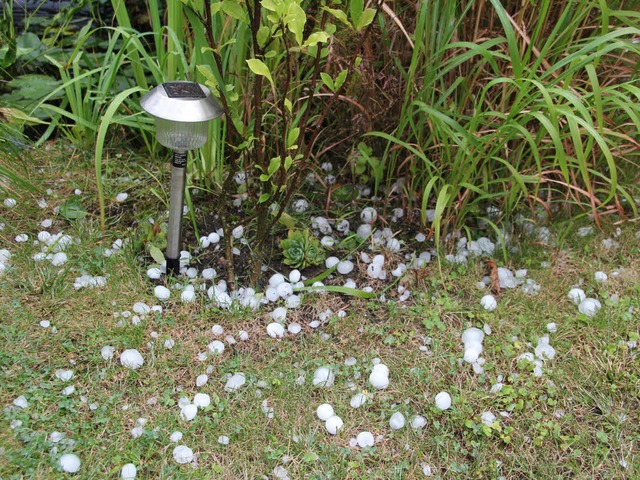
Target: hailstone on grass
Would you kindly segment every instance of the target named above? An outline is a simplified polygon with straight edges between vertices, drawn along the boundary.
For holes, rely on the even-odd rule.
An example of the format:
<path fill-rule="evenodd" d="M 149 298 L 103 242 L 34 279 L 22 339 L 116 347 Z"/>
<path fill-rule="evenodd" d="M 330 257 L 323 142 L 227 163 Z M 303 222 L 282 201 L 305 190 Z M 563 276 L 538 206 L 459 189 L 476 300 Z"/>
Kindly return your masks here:
<path fill-rule="evenodd" d="M 208 347 L 209 351 L 215 354 L 220 354 L 224 352 L 225 348 L 225 347 L 224 343 L 218 340 L 215 340 L 209 344 Z"/>
<path fill-rule="evenodd" d="M 59 369 L 55 371 L 55 376 L 60 380 L 64 381 L 64 382 L 68 381 L 72 378 L 74 373 L 73 370 L 71 370 Z"/>
<path fill-rule="evenodd" d="M 206 384 L 208 380 L 208 376 L 205 374 L 200 374 L 196 379 L 196 386 L 200 387 Z"/>
<path fill-rule="evenodd" d="M 360 217 L 362 222 L 366 224 L 371 224 L 375 222 L 377 218 L 377 212 L 374 208 L 370 207 L 367 207 L 362 210 Z"/>
<path fill-rule="evenodd" d="M 497 302 L 494 296 L 492 295 L 485 295 L 481 300 L 480 302 L 482 306 L 485 310 L 492 311 L 496 309 L 497 307 Z"/>
<path fill-rule="evenodd" d="M 195 458 L 192 449 L 184 445 L 180 445 L 175 447 L 173 451 L 173 456 L 175 461 L 180 464 L 184 464 L 192 462 Z"/>
<path fill-rule="evenodd" d="M 424 428 L 427 424 L 427 419 L 424 417 L 420 415 L 415 415 L 411 420 L 411 427 L 416 430 Z"/>
<path fill-rule="evenodd" d="M 198 409 L 198 406 L 194 404 L 189 404 L 181 408 L 180 414 L 180 418 L 181 418 L 187 421 L 191 421 L 192 420 L 196 417 Z"/>
<path fill-rule="evenodd" d="M 134 464 L 133 463 L 129 463 L 124 465 L 121 469 L 120 474 L 122 479 L 125 480 L 133 480 L 135 479 L 137 474 L 137 470 Z"/>
<path fill-rule="evenodd" d="M 295 335 L 299 333 L 300 333 L 301 329 L 302 328 L 300 324 L 295 322 L 288 325 L 287 329 L 289 332 L 290 333 Z"/>
<path fill-rule="evenodd" d="M 357 444 L 360 448 L 371 447 L 374 445 L 375 441 L 372 433 L 367 431 L 368 432 L 362 432 L 358 434 L 356 440 L 357 440 Z"/>
<path fill-rule="evenodd" d="M 205 408 L 209 406 L 211 402 L 210 397 L 208 394 L 202 393 L 198 393 L 194 395 L 193 404 L 197 406 L 198 407 Z"/>
<path fill-rule="evenodd" d="M 365 394 L 361 392 L 362 393 L 358 393 L 351 398 L 350 403 L 351 407 L 354 408 L 358 408 L 363 405 L 366 401 L 367 399 Z"/>
<path fill-rule="evenodd" d="M 582 289 L 578 288 L 572 288 L 569 292 L 567 296 L 575 305 L 578 305 L 587 298 L 585 293 Z"/>
<path fill-rule="evenodd" d="M 586 298 L 579 304 L 578 308 L 579 312 L 584 314 L 589 317 L 595 316 L 601 308 L 601 303 L 597 299 L 591 298 Z"/>
<path fill-rule="evenodd" d="M 386 389 L 389 384 L 389 370 L 387 366 L 381 363 L 379 363 L 374 366 L 370 375 L 369 380 L 373 387 L 377 389 Z"/>
<path fill-rule="evenodd" d="M 127 349 L 121 354 L 120 359 L 121 364 L 125 367 L 133 370 L 137 369 L 143 365 L 144 360 L 141 354 L 135 349 Z"/>
<path fill-rule="evenodd" d="M 335 414 L 333 407 L 329 404 L 324 403 L 317 407 L 316 412 L 317 415 L 320 420 L 325 421 L 331 417 Z"/>
<path fill-rule="evenodd" d="M 337 272 L 343 275 L 346 275 L 350 273 L 354 270 L 354 263 L 348 260 L 344 260 L 346 261 L 339 262 L 337 266 Z"/>
<path fill-rule="evenodd" d="M 81 464 L 81 462 L 78 456 L 74 454 L 63 454 L 58 461 L 59 465 L 65 473 L 75 473 L 79 471 Z"/>
<path fill-rule="evenodd" d="M 342 420 L 339 416 L 333 415 L 327 419 L 325 423 L 325 427 L 328 433 L 332 435 L 336 435 L 341 428 L 342 428 L 344 424 Z"/>
<path fill-rule="evenodd" d="M 103 359 L 108 361 L 112 359 L 114 355 L 116 349 L 112 346 L 103 346 L 101 350 L 101 355 Z"/>
<path fill-rule="evenodd" d="M 608 279 L 608 278 L 607 274 L 601 271 L 597 271 L 599 272 L 595 272 L 594 277 L 595 281 L 599 283 L 606 283 Z"/>
<path fill-rule="evenodd" d="M 314 373 L 313 384 L 314 386 L 331 387 L 333 384 L 335 379 L 335 375 L 332 369 L 327 366 L 317 368 Z"/>
<path fill-rule="evenodd" d="M 165 301 L 169 299 L 171 294 L 169 289 L 161 285 L 159 285 L 154 288 L 154 294 L 157 299 L 161 301 Z"/>
<path fill-rule="evenodd" d="M 389 424 L 391 428 L 391 429 L 396 430 L 402 429 L 405 425 L 405 419 L 404 415 L 400 412 L 396 412 L 390 417 Z"/>
<path fill-rule="evenodd" d="M 12 404 L 17 407 L 24 409 L 28 407 L 28 403 L 24 395 L 19 396 L 13 400 Z"/>
<path fill-rule="evenodd" d="M 174 431 L 170 436 L 170 439 L 171 441 L 176 443 L 180 441 L 183 437 L 183 436 L 182 432 L 178 431 Z"/>
<path fill-rule="evenodd" d="M 275 338 L 281 338 L 283 337 L 285 332 L 284 328 L 282 324 L 275 322 L 271 322 L 267 327 L 267 332 L 270 337 Z"/>
<path fill-rule="evenodd" d="M 441 410 L 446 410 L 450 408 L 452 403 L 451 396 L 446 392 L 441 392 L 436 395 L 435 400 L 436 406 Z"/>
<path fill-rule="evenodd" d="M 239 372 L 230 377 L 227 381 L 225 385 L 225 391 L 230 392 L 234 391 L 242 387 L 246 382 L 246 378 L 243 372 Z"/>

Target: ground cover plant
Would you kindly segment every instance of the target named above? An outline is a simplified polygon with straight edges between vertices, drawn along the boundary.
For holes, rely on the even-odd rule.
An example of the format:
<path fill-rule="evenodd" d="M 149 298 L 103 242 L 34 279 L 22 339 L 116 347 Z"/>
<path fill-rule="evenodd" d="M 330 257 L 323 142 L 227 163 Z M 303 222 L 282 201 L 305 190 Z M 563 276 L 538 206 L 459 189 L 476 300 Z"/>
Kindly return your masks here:
<path fill-rule="evenodd" d="M 0 96 L 0 325 L 5 345 L 0 351 L 2 413 L 0 478 L 355 478 L 635 478 L 640 476 L 638 454 L 639 233 L 638 228 L 638 15 L 631 2 L 418 2 L 312 2 L 292 0 L 202 2 L 149 0 L 135 7 L 115 0 L 106 26 L 96 13 L 89 23 L 74 24 L 74 5 L 41 33 L 21 32 L 4 9 L 0 64 L 7 79 Z M 225 118 L 210 125 L 210 143 L 190 156 L 181 275 L 165 276 L 168 154 L 154 142 L 152 120 L 140 112 L 139 96 L 157 83 L 187 77 L 207 84 L 223 104 Z"/>

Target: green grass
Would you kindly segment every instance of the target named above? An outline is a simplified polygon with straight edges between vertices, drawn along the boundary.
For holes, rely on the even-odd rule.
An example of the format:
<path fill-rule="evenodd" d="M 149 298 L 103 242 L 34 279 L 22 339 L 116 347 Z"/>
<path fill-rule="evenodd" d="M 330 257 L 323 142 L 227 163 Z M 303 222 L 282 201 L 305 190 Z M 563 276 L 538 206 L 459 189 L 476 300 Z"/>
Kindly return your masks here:
<path fill-rule="evenodd" d="M 158 209 L 143 186 L 164 174 L 157 167 L 139 168 L 131 162 L 119 175 L 109 175 L 105 183 L 107 200 L 126 188 L 133 198 L 124 204 L 108 203 L 107 233 L 99 231 L 97 194 L 87 176 L 93 161 L 54 150 L 44 156 L 36 155 L 37 186 L 52 189 L 46 211 L 35 206 L 38 197 L 25 192 L 17 208 L 2 211 L 4 229 L 0 231 L 0 244 L 12 252 L 10 266 L 0 277 L 0 363 L 2 416 L 0 478 L 66 479 L 55 465 L 62 452 L 74 451 L 83 461 L 78 478 L 115 478 L 124 463 L 134 462 L 141 478 L 258 478 L 283 465 L 291 478 L 394 479 L 423 478 L 422 464 L 431 465 L 435 478 L 635 478 L 640 474 L 638 452 L 638 350 L 626 344 L 640 335 L 637 229 L 633 223 L 623 225 L 617 250 L 605 250 L 600 240 L 611 237 L 613 230 L 581 238 L 574 232 L 587 221 L 550 225 L 558 234 L 555 248 L 525 236 L 515 241 L 520 251 L 496 262 L 514 269 L 523 268 L 542 286 L 539 296 L 527 296 L 518 289 L 501 293 L 497 312 L 485 312 L 478 303 L 484 292 L 474 286 L 488 272 L 481 261 L 459 266 L 433 264 L 403 280 L 415 295 L 407 305 L 333 295 L 306 296 L 302 307 L 288 312 L 288 320 L 302 323 L 302 333 L 276 341 L 265 334 L 269 311 L 228 313 L 206 306 L 203 302 L 187 305 L 174 301 L 163 304 L 163 314 L 149 316 L 138 325 L 119 326 L 114 313 L 130 310 L 137 300 L 154 305 L 153 284 L 144 276 L 148 263 L 128 246 L 112 257 L 102 258 L 99 247 L 109 247 L 115 239 L 135 236 L 141 214 Z M 41 246 L 13 241 L 18 232 L 36 238 L 42 218 L 54 218 L 53 232 L 62 231 L 80 240 L 68 249 L 69 262 L 61 268 L 31 260 Z M 485 373 L 477 376 L 469 364 L 458 364 L 462 356 L 460 334 L 466 327 L 490 325 L 493 333 L 484 340 Z M 558 351 L 555 360 L 545 362 L 542 378 L 533 377 L 531 364 L 517 358 L 532 349 L 550 321 L 559 324 L 549 343 Z M 587 295 L 602 299 L 603 310 L 593 319 L 580 315 L 565 295 L 581 278 Z M 89 216 L 73 224 L 52 213 L 78 187 Z M 211 325 L 218 323 L 239 342 L 202 363 L 197 357 L 213 339 Z M 213 402 L 189 424 L 179 419 L 178 399 L 208 392 Z M 329 436 L 315 414 L 317 405 L 330 402 L 346 424 L 338 436 Z M 183 431 L 183 442 L 197 453 L 197 468 L 173 462 L 170 433 Z M 394 411 L 425 416 L 429 422 L 423 431 L 389 429 L 388 420 Z M 376 356 L 390 367 L 389 389 L 377 392 L 366 381 Z M 107 284 L 99 289 L 73 290 L 73 280 L 83 272 L 107 275 Z M 327 390 L 311 386 L 313 371 L 324 364 L 334 367 L 337 383 Z M 139 371 L 129 371 L 119 365 L 118 356 L 126 348 L 138 348 L 146 362 Z M 349 448 L 349 440 L 365 429 L 382 438 L 373 449 Z M 224 392 L 225 374 L 245 372 L 248 384 L 237 393 Z M 63 397 L 64 383 L 55 377 L 56 369 L 73 369 L 76 393 Z M 306 325 L 328 308 L 347 311 L 345 318 L 334 315 L 316 331 Z M 435 408 L 434 395 L 445 390 L 453 396 L 453 408 L 442 413 Z M 593 281 L 594 271 L 621 271 L 604 286 Z M 359 410 L 348 406 L 352 396 L 363 389 L 370 398 Z M 498 423 L 484 429 L 479 416 L 486 410 L 498 415 Z M 129 434 L 139 418 L 148 419 L 142 436 L 135 439 Z M 8 407 L 18 395 L 26 395 L 30 407 L 23 410 Z M 52 431 L 62 432 L 75 443 L 52 443 L 48 437 Z M 108 363 L 99 352 L 107 344 L 116 348 L 116 357 Z M 212 366 L 207 385 L 197 389 L 194 379 Z M 498 395 L 489 392 L 500 374 L 506 387 Z M 262 410 L 264 400 L 275 415 L 270 420 Z M 228 447 L 216 443 L 221 434 L 231 438 Z M 238 340 L 240 329 L 251 335 L 247 343 Z M 497 414 L 512 405 L 516 406 L 507 418 Z M 168 337 L 176 341 L 172 350 L 162 346 Z M 419 349 L 430 336 L 429 354 Z M 345 358 L 356 357 L 357 365 L 345 366 Z M 51 321 L 49 329 L 38 325 L 44 319 Z M 295 384 L 302 371 L 306 384 Z"/>

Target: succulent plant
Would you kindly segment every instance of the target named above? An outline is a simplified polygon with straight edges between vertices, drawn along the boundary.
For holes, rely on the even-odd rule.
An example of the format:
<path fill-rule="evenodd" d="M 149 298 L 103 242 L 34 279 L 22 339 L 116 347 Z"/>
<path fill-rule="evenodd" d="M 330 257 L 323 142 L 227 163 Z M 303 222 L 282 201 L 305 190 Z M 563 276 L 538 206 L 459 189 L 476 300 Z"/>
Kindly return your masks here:
<path fill-rule="evenodd" d="M 302 269 L 308 266 L 320 264 L 325 259 L 325 254 L 317 238 L 310 234 L 309 229 L 301 230 L 290 230 L 288 234 L 288 238 L 281 241 L 280 246 L 283 252 L 285 264 L 293 267 Z"/>

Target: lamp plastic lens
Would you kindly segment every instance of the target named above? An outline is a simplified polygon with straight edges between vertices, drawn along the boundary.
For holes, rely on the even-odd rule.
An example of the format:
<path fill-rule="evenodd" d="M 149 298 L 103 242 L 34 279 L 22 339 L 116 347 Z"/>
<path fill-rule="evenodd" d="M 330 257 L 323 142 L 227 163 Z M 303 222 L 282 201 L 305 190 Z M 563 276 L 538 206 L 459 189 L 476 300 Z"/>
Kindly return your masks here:
<path fill-rule="evenodd" d="M 184 151 L 198 149 L 206 143 L 207 139 L 209 121 L 195 122 L 179 122 L 156 118 L 156 135 L 157 139 L 160 144 L 173 150 Z"/>

